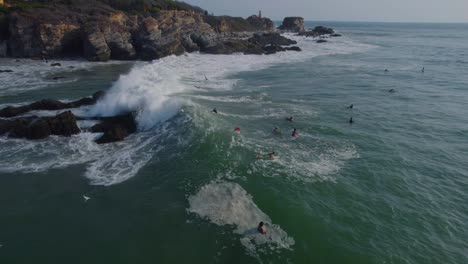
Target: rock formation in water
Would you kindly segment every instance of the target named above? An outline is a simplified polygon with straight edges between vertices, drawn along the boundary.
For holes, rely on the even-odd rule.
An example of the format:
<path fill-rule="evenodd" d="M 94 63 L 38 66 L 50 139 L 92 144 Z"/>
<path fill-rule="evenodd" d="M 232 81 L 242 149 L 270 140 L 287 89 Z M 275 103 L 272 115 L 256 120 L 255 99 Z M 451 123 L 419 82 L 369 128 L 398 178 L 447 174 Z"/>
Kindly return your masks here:
<path fill-rule="evenodd" d="M 77 124 L 77 120 L 95 120 L 100 122 L 89 129 L 94 133 L 102 133 L 104 134 L 95 141 L 99 144 L 102 144 L 124 140 L 129 135 L 137 131 L 136 114 L 131 112 L 109 117 L 75 117 L 71 111 L 66 111 L 55 116 L 44 117 L 32 116 L 15 117 L 32 111 L 45 110 L 58 110 L 76 108 L 87 105 L 95 104 L 98 100 L 104 96 L 104 92 L 98 91 L 91 97 L 86 97 L 76 101 L 66 103 L 56 100 L 44 99 L 28 105 L 16 107 L 9 106 L 0 110 L 0 135 L 6 134 L 11 138 L 42 139 L 52 135 L 69 136 L 80 133 L 80 129 Z"/>
<path fill-rule="evenodd" d="M 53 117 L 39 117 L 35 116 L 13 119 L 14 120 L 6 119 L 0 119 L 0 135 L 8 133 L 8 136 L 13 138 L 42 139 L 52 135 L 70 136 L 74 134 L 78 134 L 80 130 L 77 125 L 75 116 L 69 110 Z"/>
<path fill-rule="evenodd" d="M 92 97 L 87 97 L 74 101 L 66 103 L 56 100 L 49 99 L 45 99 L 26 105 L 17 107 L 11 106 L 6 107 L 0 110 L 0 117 L 9 118 L 17 116 L 31 111 L 44 110 L 60 110 L 81 107 L 81 106 L 92 105 L 96 103 L 98 99 L 100 99 L 104 94 L 104 92 L 100 91 L 95 93 Z"/>
<path fill-rule="evenodd" d="M 304 22 L 304 18 L 300 17 L 285 17 L 283 21 L 281 26 L 278 27 L 279 30 L 293 32 L 303 32 L 305 31 Z"/>
<path fill-rule="evenodd" d="M 325 35 L 329 35 L 333 37 L 338 37 L 342 35 L 338 34 L 335 34 L 335 31 L 331 28 L 326 27 L 322 26 L 318 26 L 311 30 L 298 33 L 297 35 L 301 36 L 312 37 L 317 37 Z"/>

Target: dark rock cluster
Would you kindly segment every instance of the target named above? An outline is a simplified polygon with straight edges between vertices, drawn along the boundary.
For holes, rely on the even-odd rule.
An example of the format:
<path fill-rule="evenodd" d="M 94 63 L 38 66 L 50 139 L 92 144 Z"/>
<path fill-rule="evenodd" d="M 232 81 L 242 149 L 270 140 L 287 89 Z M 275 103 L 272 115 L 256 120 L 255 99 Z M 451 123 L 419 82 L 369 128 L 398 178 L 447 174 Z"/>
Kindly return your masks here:
<path fill-rule="evenodd" d="M 137 126 L 134 112 L 126 113 L 120 115 L 109 117 L 77 117 L 69 110 L 63 112 L 55 116 L 42 117 L 34 116 L 15 117 L 34 110 L 58 110 L 76 108 L 81 106 L 95 104 L 99 98 L 103 96 L 105 92 L 99 91 L 92 96 L 68 103 L 61 102 L 56 100 L 44 99 L 28 105 L 17 107 L 10 106 L 0 110 L 0 128 L 0 135 L 7 135 L 12 138 L 24 138 L 33 140 L 46 138 L 51 135 L 56 135 L 69 137 L 69 136 L 80 133 L 80 129 L 77 124 L 77 120 L 96 120 L 100 122 L 89 129 L 94 133 L 102 133 L 104 134 L 95 141 L 99 144 L 102 144 L 124 140 L 129 135 L 136 132 Z"/>

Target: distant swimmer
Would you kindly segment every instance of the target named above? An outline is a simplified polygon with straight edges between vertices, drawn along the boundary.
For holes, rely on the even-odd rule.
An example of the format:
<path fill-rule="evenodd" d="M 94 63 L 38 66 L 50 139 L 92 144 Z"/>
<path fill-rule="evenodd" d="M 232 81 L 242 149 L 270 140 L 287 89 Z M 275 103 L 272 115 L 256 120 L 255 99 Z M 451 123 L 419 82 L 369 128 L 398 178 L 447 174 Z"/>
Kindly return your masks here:
<path fill-rule="evenodd" d="M 212 111 L 213 113 L 218 114 L 218 112 L 216 108 L 215 107 Z"/>
<path fill-rule="evenodd" d="M 267 154 L 270 160 L 271 158 L 271 160 L 275 159 L 276 156 L 276 152 L 274 151 L 272 152 Z"/>
<path fill-rule="evenodd" d="M 293 122 L 293 117 L 291 116 L 285 119 L 288 120 L 286 121 Z"/>
<path fill-rule="evenodd" d="M 281 129 L 280 131 L 278 127 L 275 127 L 272 133 L 274 134 L 272 135 L 281 135 L 282 134 Z"/>
<path fill-rule="evenodd" d="M 299 136 L 299 132 L 298 131 L 295 127 L 292 132 L 291 136 L 295 138 Z"/>
<path fill-rule="evenodd" d="M 236 127 L 234 131 L 237 133 L 240 133 L 241 132 L 240 127 Z"/>
<path fill-rule="evenodd" d="M 354 105 L 352 103 L 351 105 L 346 108 L 348 109 L 353 109 Z"/>
<path fill-rule="evenodd" d="M 208 79 L 206 75 L 204 75 L 206 81 L 208 81 Z"/>
<path fill-rule="evenodd" d="M 273 152 L 265 154 L 259 153 L 256 155 L 257 160 L 258 159 L 263 159 L 268 157 L 269 159 L 274 160 L 276 158 L 277 154 L 274 150 Z"/>
<path fill-rule="evenodd" d="M 387 92 L 394 93 L 396 91 L 393 89 L 391 89 Z"/>
<path fill-rule="evenodd" d="M 264 224 L 263 220 L 262 222 L 260 222 L 257 229 L 259 233 L 264 234 L 266 234 L 266 229 L 264 225 Z"/>
<path fill-rule="evenodd" d="M 354 123 L 352 116 L 349 120 L 349 123 L 352 124 Z"/>
<path fill-rule="evenodd" d="M 424 73 L 425 71 L 425 67 L 423 67 L 421 72 Z"/>

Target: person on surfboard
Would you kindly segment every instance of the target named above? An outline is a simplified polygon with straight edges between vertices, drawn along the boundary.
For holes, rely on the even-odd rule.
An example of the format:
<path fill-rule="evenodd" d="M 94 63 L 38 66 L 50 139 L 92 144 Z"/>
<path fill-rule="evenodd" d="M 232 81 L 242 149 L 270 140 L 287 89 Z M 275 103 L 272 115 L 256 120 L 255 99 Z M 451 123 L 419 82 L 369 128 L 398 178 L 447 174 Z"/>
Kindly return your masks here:
<path fill-rule="evenodd" d="M 264 234 L 266 234 L 266 229 L 264 225 L 264 223 L 262 220 L 259 224 L 257 229 L 259 233 Z"/>

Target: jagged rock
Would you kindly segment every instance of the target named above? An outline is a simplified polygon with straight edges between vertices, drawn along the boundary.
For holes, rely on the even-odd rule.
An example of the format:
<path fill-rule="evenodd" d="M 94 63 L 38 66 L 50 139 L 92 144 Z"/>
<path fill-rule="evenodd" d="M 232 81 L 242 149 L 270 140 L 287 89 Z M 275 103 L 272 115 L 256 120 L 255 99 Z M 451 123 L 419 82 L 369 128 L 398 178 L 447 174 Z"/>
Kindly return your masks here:
<path fill-rule="evenodd" d="M 257 43 L 264 46 L 267 45 L 275 45 L 286 46 L 290 45 L 297 44 L 297 42 L 280 35 L 279 33 L 264 33 L 262 34 L 254 34 L 254 36 L 249 39 L 250 42 Z"/>
<path fill-rule="evenodd" d="M 102 97 L 104 92 L 100 91 L 94 94 L 92 98 L 88 97 L 67 103 L 64 103 L 56 100 L 46 99 L 41 100 L 28 105 L 16 107 L 8 106 L 0 110 L 0 117 L 10 118 L 19 115 L 35 110 L 59 110 L 71 108 L 75 108 L 87 105 L 91 105 L 96 103 L 96 101 Z"/>
<path fill-rule="evenodd" d="M 108 61 L 111 57 L 111 51 L 107 43 L 103 33 L 101 31 L 97 26 L 90 26 L 85 30 L 84 47 L 84 55 L 88 60 L 93 61 Z"/>
<path fill-rule="evenodd" d="M 0 120 L 0 134 L 10 133 L 8 137 L 34 139 L 42 139 L 52 135 L 70 136 L 74 134 L 78 134 L 80 130 L 77 125 L 75 117 L 71 111 L 66 111 L 54 117 L 29 117 L 12 120 Z"/>
<path fill-rule="evenodd" d="M 270 45 L 269 45 L 262 47 L 263 50 L 266 55 L 274 54 L 278 52 L 286 51 L 287 50 L 279 45 L 273 44 L 272 44 Z"/>
<path fill-rule="evenodd" d="M 285 17 L 283 21 L 281 26 L 278 27 L 279 30 L 289 31 L 292 32 L 301 32 L 305 31 L 304 26 L 304 18 L 300 17 Z"/>
<path fill-rule="evenodd" d="M 112 142 L 121 141 L 131 134 L 136 132 L 137 126 L 135 119 L 135 115 L 134 111 L 129 113 L 112 117 L 105 117 L 97 118 L 102 121 L 102 123 L 94 125 L 90 130 L 95 133 L 101 132 L 105 134 L 95 141 L 99 144 L 109 143 Z"/>
<path fill-rule="evenodd" d="M 58 67 L 62 66 L 61 63 L 51 63 L 50 65 L 53 67 Z"/>

